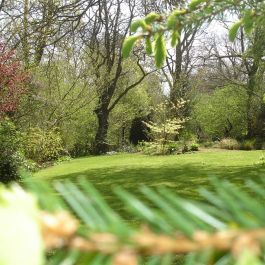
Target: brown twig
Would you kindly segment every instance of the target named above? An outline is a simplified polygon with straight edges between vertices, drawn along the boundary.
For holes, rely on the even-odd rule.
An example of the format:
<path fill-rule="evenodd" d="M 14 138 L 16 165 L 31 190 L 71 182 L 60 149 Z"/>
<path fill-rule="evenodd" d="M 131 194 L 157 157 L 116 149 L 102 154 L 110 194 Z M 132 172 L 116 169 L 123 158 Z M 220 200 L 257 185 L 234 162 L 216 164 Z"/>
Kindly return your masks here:
<path fill-rule="evenodd" d="M 45 212 L 40 214 L 40 220 L 46 249 L 54 249 L 64 247 L 75 249 L 85 252 L 100 252 L 106 254 L 115 254 L 118 261 L 123 259 L 126 260 L 125 256 L 129 256 L 133 259 L 138 255 L 160 255 L 168 253 L 183 254 L 194 252 L 198 252 L 209 249 L 214 249 L 220 251 L 230 251 L 234 257 L 238 257 L 246 249 L 256 255 L 260 255 L 260 249 L 261 241 L 265 239 L 265 229 L 243 230 L 229 230 L 210 233 L 199 231 L 195 232 L 191 239 L 180 233 L 172 235 L 157 234 L 146 228 L 124 241 L 120 240 L 116 235 L 109 233 L 95 233 L 85 237 L 81 237 L 77 235 L 78 222 L 67 213 L 63 212 L 53 215 Z M 115 264 L 123 264 L 116 262 Z"/>

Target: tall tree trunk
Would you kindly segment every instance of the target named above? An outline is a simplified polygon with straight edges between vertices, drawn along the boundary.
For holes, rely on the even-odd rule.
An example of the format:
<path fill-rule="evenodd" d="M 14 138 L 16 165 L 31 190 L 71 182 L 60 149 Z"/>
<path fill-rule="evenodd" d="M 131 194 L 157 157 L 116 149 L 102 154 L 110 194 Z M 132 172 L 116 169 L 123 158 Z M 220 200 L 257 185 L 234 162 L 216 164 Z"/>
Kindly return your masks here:
<path fill-rule="evenodd" d="M 170 92 L 170 99 L 172 103 L 176 104 L 179 99 L 180 99 L 181 91 L 181 78 L 182 66 L 183 56 L 181 48 L 181 43 L 180 41 L 175 50 L 176 54 L 175 55 L 175 68 L 173 73 L 172 74 L 173 81 L 172 82 L 172 86 Z"/>
<path fill-rule="evenodd" d="M 97 130 L 94 142 L 93 153 L 97 155 L 103 154 L 107 152 L 109 148 L 107 141 L 107 137 L 109 125 L 109 112 L 108 108 L 104 105 L 102 105 L 96 109 L 95 112 L 97 117 L 98 123 L 98 125 Z"/>
<path fill-rule="evenodd" d="M 252 138 L 254 136 L 253 127 L 253 122 L 252 105 L 252 95 L 249 90 L 248 93 L 247 104 L 246 108 L 247 106 L 247 138 Z"/>
<path fill-rule="evenodd" d="M 253 98 L 255 89 L 257 89 L 256 86 L 258 85 L 256 81 L 256 76 L 259 68 L 259 64 L 255 59 L 254 61 L 250 71 L 249 72 L 249 78 L 247 86 L 247 96 L 248 94 L 247 103 L 247 138 L 253 138 L 255 135 L 254 121 L 255 111 L 253 108 Z"/>
<path fill-rule="evenodd" d="M 259 91 L 264 81 L 264 73 L 265 69 L 261 66 L 263 65 L 262 60 L 265 47 L 265 43 L 264 39 L 265 33 L 264 27 L 260 27 L 255 30 L 252 49 L 253 57 L 253 63 L 248 72 L 248 77 L 247 92 L 248 96 L 247 107 L 247 130 L 248 128 L 247 137 L 252 138 L 257 136 L 257 123 L 262 121 L 257 121 L 260 113 L 255 111 L 255 105 L 253 102 L 253 98 L 255 95 L 255 91 Z"/>
<path fill-rule="evenodd" d="M 25 0 L 23 8 L 24 8 L 23 13 L 23 25 L 22 42 L 23 60 L 26 68 L 28 68 L 30 63 L 30 58 L 29 60 L 30 55 L 30 51 L 28 39 L 29 21 L 29 0 Z"/>

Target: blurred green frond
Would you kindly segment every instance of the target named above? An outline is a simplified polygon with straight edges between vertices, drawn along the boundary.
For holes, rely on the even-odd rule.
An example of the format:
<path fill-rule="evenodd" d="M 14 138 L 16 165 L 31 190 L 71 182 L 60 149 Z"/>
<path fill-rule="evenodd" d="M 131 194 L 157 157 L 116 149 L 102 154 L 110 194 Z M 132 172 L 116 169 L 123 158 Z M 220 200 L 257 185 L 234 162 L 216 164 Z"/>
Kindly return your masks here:
<path fill-rule="evenodd" d="M 200 193 L 204 199 L 204 202 L 193 201 L 178 197 L 173 191 L 164 187 L 157 189 L 146 187 L 140 189 L 145 199 L 141 199 L 119 187 L 114 188 L 115 195 L 122 201 L 126 210 L 138 220 L 138 225 L 130 225 L 108 205 L 101 194 L 84 178 L 80 178 L 76 183 L 69 181 L 57 181 L 48 186 L 48 183 L 28 181 L 25 186 L 38 197 L 41 208 L 49 212 L 57 212 L 63 209 L 71 212 L 79 224 L 77 229 L 70 237 L 66 237 L 61 245 L 52 248 L 47 252 L 52 251 L 47 260 L 47 265 L 84 264 L 112 264 L 116 265 L 129 264 L 155 264 L 245 264 L 243 258 L 252 264 L 264 264 L 265 220 L 265 209 L 264 198 L 265 190 L 263 180 L 258 182 L 248 181 L 244 190 L 227 181 L 212 180 L 212 191 L 201 189 Z M 60 233 L 55 235 L 59 237 Z M 56 229 L 60 231 L 60 227 Z"/>

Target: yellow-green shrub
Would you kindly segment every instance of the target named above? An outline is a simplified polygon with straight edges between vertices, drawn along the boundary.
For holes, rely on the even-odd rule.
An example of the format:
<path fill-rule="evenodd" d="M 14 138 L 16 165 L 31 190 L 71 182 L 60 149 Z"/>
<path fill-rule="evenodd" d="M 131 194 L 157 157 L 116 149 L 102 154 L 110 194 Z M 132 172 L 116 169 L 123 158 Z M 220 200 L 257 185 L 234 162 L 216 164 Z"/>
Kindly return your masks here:
<path fill-rule="evenodd" d="M 24 148 L 26 157 L 35 161 L 39 163 L 45 163 L 43 162 L 53 161 L 57 159 L 62 155 L 64 151 L 63 144 L 60 134 L 56 129 L 48 130 L 46 131 L 39 128 L 31 128 L 24 136 Z"/>

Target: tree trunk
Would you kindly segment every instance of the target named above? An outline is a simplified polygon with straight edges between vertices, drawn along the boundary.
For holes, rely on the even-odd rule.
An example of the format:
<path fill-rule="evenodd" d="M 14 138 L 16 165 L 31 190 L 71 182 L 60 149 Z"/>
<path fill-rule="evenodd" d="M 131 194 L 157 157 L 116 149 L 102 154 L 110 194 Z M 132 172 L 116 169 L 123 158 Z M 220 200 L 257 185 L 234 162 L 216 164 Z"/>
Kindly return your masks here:
<path fill-rule="evenodd" d="M 247 138 L 251 138 L 255 136 L 254 128 L 254 124 L 255 112 L 253 108 L 253 101 L 254 91 L 257 85 L 256 80 L 256 75 L 258 71 L 258 63 L 254 60 L 253 64 L 249 73 L 249 78 L 247 86 L 247 96 L 248 94 L 247 103 Z"/>
<path fill-rule="evenodd" d="M 254 136 L 253 127 L 253 123 L 252 106 L 252 94 L 251 96 L 248 92 L 247 107 L 247 138 L 252 138 Z"/>
<path fill-rule="evenodd" d="M 126 143 L 126 134 L 125 136 L 126 129 L 126 125 L 125 127 L 124 123 L 121 129 L 121 147 L 124 147 Z"/>
<path fill-rule="evenodd" d="M 103 154 L 107 152 L 109 147 L 107 141 L 107 137 L 109 125 L 109 112 L 107 108 L 103 106 L 100 107 L 95 110 L 98 122 L 97 132 L 95 138 L 93 150 L 93 153 L 97 155 Z"/>
<path fill-rule="evenodd" d="M 225 125 L 224 134 L 225 138 L 228 138 L 232 135 L 230 135 L 233 128 L 233 126 L 230 120 L 229 119 L 228 117 L 227 119 L 226 119 L 228 124 L 227 125 L 226 127 Z"/>
<path fill-rule="evenodd" d="M 176 104 L 177 102 L 180 98 L 181 90 L 180 85 L 181 87 L 181 79 L 182 65 L 183 57 L 181 47 L 181 41 L 177 46 L 175 50 L 176 51 L 175 60 L 175 69 L 174 69 L 172 86 L 170 92 L 170 99 L 173 104 Z"/>
<path fill-rule="evenodd" d="M 255 102 L 253 102 L 253 98 L 255 94 L 255 91 L 261 90 L 264 80 L 263 78 L 264 74 L 264 68 L 260 66 L 262 66 L 262 59 L 264 51 L 265 45 L 264 36 L 265 34 L 264 27 L 260 27 L 255 30 L 254 36 L 254 41 L 252 49 L 253 57 L 253 63 L 248 73 L 249 80 L 248 81 L 247 91 L 248 95 L 247 110 L 247 128 L 248 130 L 247 137 L 250 138 L 256 137 L 257 133 L 257 123 L 259 123 L 258 118 L 260 114 L 255 108 L 256 106 Z"/>

